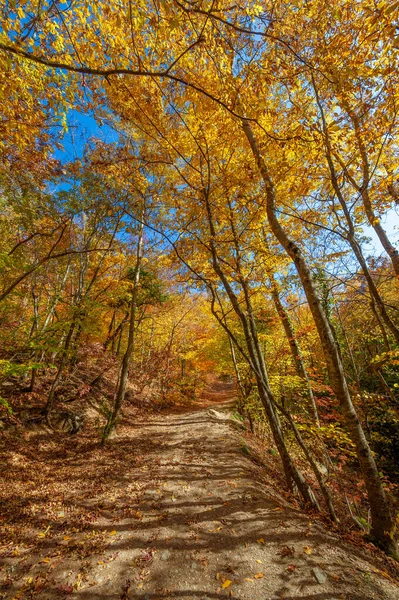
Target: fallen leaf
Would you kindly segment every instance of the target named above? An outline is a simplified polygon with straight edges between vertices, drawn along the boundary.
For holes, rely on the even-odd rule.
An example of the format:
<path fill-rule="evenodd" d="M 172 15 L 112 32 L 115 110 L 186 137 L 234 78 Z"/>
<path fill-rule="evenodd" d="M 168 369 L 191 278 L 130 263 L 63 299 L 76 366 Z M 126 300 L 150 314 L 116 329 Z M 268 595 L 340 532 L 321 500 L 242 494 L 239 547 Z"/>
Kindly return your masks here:
<path fill-rule="evenodd" d="M 82 584 L 82 574 L 80 573 L 78 573 L 74 588 L 75 587 L 76 590 L 79 590 Z"/>
<path fill-rule="evenodd" d="M 50 562 L 50 558 L 48 557 L 44 558 L 39 562 L 44 563 L 48 563 Z"/>
<path fill-rule="evenodd" d="M 297 567 L 295 566 L 297 565 L 289 565 L 287 568 L 288 571 L 293 572 L 295 571 Z"/>
<path fill-rule="evenodd" d="M 255 561 L 259 564 L 263 564 L 263 561 L 258 559 Z"/>
<path fill-rule="evenodd" d="M 294 555 L 295 551 L 294 547 L 292 547 L 284 546 L 279 552 L 280 556 L 285 557 Z"/>
<path fill-rule="evenodd" d="M 312 554 L 312 548 L 309 546 L 305 546 L 304 549 L 304 553 L 308 555 Z"/>
<path fill-rule="evenodd" d="M 39 590 L 44 587 L 46 583 L 47 583 L 45 578 L 39 575 L 36 579 L 34 588 L 36 589 L 34 590 Z"/>
<path fill-rule="evenodd" d="M 254 576 L 255 579 L 262 579 L 264 577 L 264 573 L 262 572 L 258 572 L 260 573 L 256 573 Z"/>
<path fill-rule="evenodd" d="M 232 581 L 227 579 L 223 582 L 221 587 L 224 589 L 228 588 L 232 583 Z"/>
<path fill-rule="evenodd" d="M 51 527 L 52 526 L 48 526 L 45 530 L 45 531 L 38 534 L 38 538 L 45 538 L 47 533 L 48 533 Z"/>
<path fill-rule="evenodd" d="M 117 531 L 115 530 L 112 531 L 108 534 L 111 536 L 112 536 L 116 535 Z"/>
<path fill-rule="evenodd" d="M 257 541 L 257 543 L 261 544 L 265 544 L 264 538 L 259 538 Z"/>

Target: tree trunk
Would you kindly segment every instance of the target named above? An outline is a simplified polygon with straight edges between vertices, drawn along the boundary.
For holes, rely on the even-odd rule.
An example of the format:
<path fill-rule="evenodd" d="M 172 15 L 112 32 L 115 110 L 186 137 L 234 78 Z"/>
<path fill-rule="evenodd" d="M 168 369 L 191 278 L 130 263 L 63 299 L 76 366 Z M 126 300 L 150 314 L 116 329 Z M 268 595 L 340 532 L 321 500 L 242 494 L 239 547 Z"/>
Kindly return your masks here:
<path fill-rule="evenodd" d="M 308 397 L 311 403 L 314 421 L 317 427 L 320 428 L 320 423 L 317 406 L 315 400 L 313 392 L 300 349 L 299 345 L 297 341 L 294 329 L 288 313 L 282 304 L 275 279 L 273 274 L 269 274 L 269 278 L 272 290 L 272 297 L 278 314 L 284 329 L 289 345 L 292 357 L 299 377 L 303 379 L 306 384 Z"/>
<path fill-rule="evenodd" d="M 233 343 L 230 336 L 226 336 L 228 337 L 231 357 L 235 373 L 237 385 L 239 389 L 240 393 L 240 400 L 238 406 L 238 411 L 240 414 L 244 414 L 244 406 L 247 396 L 245 388 L 242 382 L 241 376 L 239 370 L 236 358 L 236 355 Z"/>
<path fill-rule="evenodd" d="M 244 293 L 246 311 L 244 312 L 232 287 L 221 266 L 215 242 L 216 234 L 210 202 L 205 189 L 204 194 L 205 205 L 211 237 L 210 247 L 213 269 L 218 276 L 227 294 L 233 308 L 240 320 L 243 328 L 248 354 L 248 362 L 256 378 L 259 396 L 270 425 L 274 441 L 280 456 L 288 487 L 292 493 L 299 493 L 305 504 L 318 508 L 318 504 L 310 486 L 296 466 L 290 455 L 286 445 L 283 432 L 279 418 L 273 406 L 274 399 L 269 385 L 267 372 L 262 351 L 257 334 L 256 326 L 252 311 L 249 291 L 245 280 L 241 275 L 239 261 L 237 265 L 241 288 Z M 218 320 L 224 328 L 231 335 L 223 320 Z M 235 243 L 237 243 L 237 238 L 232 227 Z M 239 249 L 237 244 L 237 254 Z"/>
<path fill-rule="evenodd" d="M 119 380 L 113 408 L 105 426 L 102 437 L 103 444 L 115 430 L 120 411 L 125 397 L 129 368 L 134 351 L 135 339 L 135 321 L 140 275 L 140 270 L 142 255 L 143 239 L 144 227 L 143 220 L 141 219 L 137 244 L 136 257 L 136 263 L 133 275 L 133 287 L 129 321 L 128 340 L 127 347 L 123 357 Z M 143 203 L 142 216 L 144 212 L 144 205 Z"/>
<path fill-rule="evenodd" d="M 355 228 L 352 217 L 341 188 L 339 184 L 338 178 L 333 159 L 333 154 L 330 136 L 325 117 L 324 108 L 320 98 L 314 77 L 312 75 L 312 81 L 315 93 L 317 103 L 321 116 L 326 156 L 332 185 L 343 212 L 348 227 L 345 236 L 357 259 L 364 275 L 371 297 L 372 303 L 372 308 L 377 307 L 380 314 L 384 322 L 393 335 L 397 344 L 399 344 L 399 330 L 390 318 L 386 310 L 385 305 L 374 282 L 368 267 L 367 262 L 363 255 L 362 249 L 355 236 Z M 368 188 L 370 176 L 370 171 L 367 154 L 361 134 L 359 120 L 353 111 L 345 104 L 345 107 L 352 121 L 355 131 L 355 136 L 361 156 L 363 175 L 363 181 L 361 187 L 357 186 L 357 190 L 362 196 L 367 215 L 370 221 L 370 213 L 373 217 L 373 227 L 376 222 L 385 236 L 384 230 L 379 226 L 372 210 L 368 194 Z M 393 261 L 394 270 L 395 266 L 394 255 L 390 251 L 389 253 Z M 354 179 L 348 174 L 349 180 L 356 186 Z M 378 322 L 380 323 L 377 313 L 374 311 Z M 399 254 L 398 257 L 398 266 L 399 268 Z M 385 240 L 389 243 L 388 238 Z M 383 327 L 382 331 L 384 335 Z"/>
<path fill-rule="evenodd" d="M 60 381 L 67 359 L 68 352 L 74 331 L 75 331 L 76 322 L 75 317 L 71 323 L 68 331 L 62 351 L 60 362 L 48 396 L 46 405 L 43 410 L 43 413 L 49 425 L 51 425 L 49 419 L 53 406 L 55 397 L 55 393 Z"/>
<path fill-rule="evenodd" d="M 312 469 L 318 482 L 326 503 L 330 518 L 333 522 L 338 523 L 338 519 L 335 512 L 330 492 L 326 485 L 322 474 L 308 447 L 305 443 L 297 427 L 295 422 L 290 413 L 280 406 L 278 404 L 278 408 L 289 422 L 293 431 L 298 444 L 302 450 Z"/>
<path fill-rule="evenodd" d="M 359 263 L 366 281 L 371 297 L 373 313 L 377 307 L 383 321 L 394 337 L 395 341 L 399 346 L 399 330 L 388 315 L 386 308 L 372 277 L 360 246 L 354 238 L 354 233 L 350 232 L 347 237 L 349 243 Z M 349 227 L 354 226 L 350 220 Z M 382 328 L 384 340 L 385 338 L 384 331 Z M 385 340 L 388 347 L 390 343 Z M 376 315 L 378 321 L 380 326 L 378 315 Z"/>
<path fill-rule="evenodd" d="M 350 396 L 339 352 L 327 318 L 324 312 L 308 267 L 299 247 L 287 234 L 281 225 L 276 215 L 275 196 L 274 186 L 265 162 L 260 152 L 249 122 L 243 120 L 243 128 L 261 175 L 264 181 L 266 196 L 266 210 L 270 226 L 274 234 L 294 263 L 303 286 L 318 332 L 322 345 L 332 387 L 343 411 L 348 429 L 354 443 L 367 490 L 371 514 L 372 526 L 371 534 L 378 544 L 397 558 L 399 557 L 398 549 L 394 539 L 395 529 L 395 522 L 391 514 L 389 505 L 380 479 L 375 461 Z"/>

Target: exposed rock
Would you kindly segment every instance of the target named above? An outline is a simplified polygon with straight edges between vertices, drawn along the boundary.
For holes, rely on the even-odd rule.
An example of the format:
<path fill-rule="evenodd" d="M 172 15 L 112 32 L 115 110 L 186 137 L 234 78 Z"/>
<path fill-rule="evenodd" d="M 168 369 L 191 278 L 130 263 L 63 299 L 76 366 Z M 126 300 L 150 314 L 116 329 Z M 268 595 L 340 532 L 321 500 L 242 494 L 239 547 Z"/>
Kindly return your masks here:
<path fill-rule="evenodd" d="M 316 567 L 312 569 L 312 571 L 314 575 L 316 580 L 320 585 L 324 584 L 327 580 L 327 573 L 318 567 Z"/>

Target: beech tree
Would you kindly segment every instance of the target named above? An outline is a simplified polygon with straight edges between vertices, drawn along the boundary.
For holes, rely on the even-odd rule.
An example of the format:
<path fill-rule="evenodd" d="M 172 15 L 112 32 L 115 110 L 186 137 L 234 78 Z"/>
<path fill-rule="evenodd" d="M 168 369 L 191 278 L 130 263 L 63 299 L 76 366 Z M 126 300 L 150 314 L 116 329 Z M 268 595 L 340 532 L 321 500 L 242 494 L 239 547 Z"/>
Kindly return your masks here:
<path fill-rule="evenodd" d="M 100 143 L 92 155 L 93 164 L 123 187 L 122 175 L 145 164 L 147 184 L 158 181 L 151 197 L 156 219 L 141 207 L 131 302 L 118 327 L 114 310 L 104 344 L 107 348 L 119 328 L 120 344 L 125 323 L 129 330 L 115 402 L 104 436 L 114 428 L 124 396 L 128 372 L 134 352 L 143 227 L 149 228 L 169 244 L 195 284 L 208 291 L 213 314 L 229 337 L 233 356 L 236 351 L 245 358 L 251 370 L 280 455 L 289 488 L 299 492 L 304 501 L 317 507 L 319 502 L 288 451 L 281 420 L 284 416 L 316 475 L 332 516 L 334 512 L 322 479 L 290 412 L 278 405 L 272 391 L 254 310 L 254 297 L 269 276 L 274 304 L 284 326 L 298 375 L 306 382 L 314 420 L 319 420 L 313 392 L 287 312 L 278 294 L 274 265 L 264 273 L 259 270 L 265 255 L 264 231 L 281 248 L 294 267 L 318 335 L 329 381 L 353 442 L 368 495 L 374 540 L 396 557 L 395 524 L 372 451 L 352 397 L 338 335 L 317 284 L 318 267 L 309 252 L 309 239 L 320 244 L 325 231 L 344 241 L 356 260 L 366 284 L 371 313 L 378 325 L 388 354 L 399 342 L 398 308 L 372 274 L 360 240 L 365 226 L 373 227 L 391 264 L 393 285 L 397 285 L 399 254 L 379 220 L 397 201 L 397 116 L 398 84 L 397 35 L 399 6 L 342 0 L 330 6 L 319 0 L 308 6 L 296 2 L 229 4 L 178 0 L 169 3 L 135 2 L 78 2 L 62 8 L 52 2 L 25 2 L 23 7 L 4 6 L 0 45 L 4 71 L 13 63 L 11 115 L 16 115 L 16 94 L 25 101 L 38 133 L 32 135 L 43 165 L 50 164 L 46 152 L 46 118 L 58 123 L 69 103 L 94 113 L 99 122 L 109 122 L 125 141 L 115 153 Z M 31 281 L 44 265 L 78 251 L 57 249 L 63 244 L 71 222 L 63 216 L 61 222 L 30 230 L 24 240 L 15 240 L 9 253 L 16 256 L 35 239 L 48 236 L 47 245 L 12 278 L 7 275 L 1 298 L 11 297 L 22 282 Z M 21 172 L 25 166 L 28 129 L 22 125 L 15 135 Z M 229 326 L 224 301 L 237 316 L 243 341 L 237 338 Z M 75 314 L 63 340 L 65 357 L 78 327 Z M 80 307 L 84 285 L 72 293 Z M 65 98 L 57 88 L 52 101 L 50 91 L 62 82 Z M 375 370 L 382 386 L 389 389 L 379 368 Z M 355 362 L 351 345 L 345 342 L 351 361 Z M 33 293 L 33 313 L 37 312 L 37 297 Z M 13 128 L 7 125 L 7 135 L 13 140 Z M 61 374 L 65 364 L 61 356 L 58 369 Z M 371 355 L 370 363 L 381 364 Z"/>

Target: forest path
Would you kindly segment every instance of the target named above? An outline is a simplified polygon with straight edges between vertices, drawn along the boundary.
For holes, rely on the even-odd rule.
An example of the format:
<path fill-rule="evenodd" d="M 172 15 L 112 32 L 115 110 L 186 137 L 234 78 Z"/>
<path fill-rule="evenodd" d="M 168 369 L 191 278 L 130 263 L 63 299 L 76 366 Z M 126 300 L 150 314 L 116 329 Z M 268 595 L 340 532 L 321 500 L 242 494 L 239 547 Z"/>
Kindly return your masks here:
<path fill-rule="evenodd" d="M 240 600 L 339 600 L 399 600 L 399 586 L 378 569 L 372 559 L 361 558 L 357 549 L 345 544 L 320 523 L 310 522 L 309 516 L 272 499 L 256 474 L 256 466 L 244 452 L 243 433 L 228 421 L 232 392 L 226 385 L 207 392 L 197 407 L 151 417 L 150 422 L 125 421 L 117 438 L 106 448 L 76 440 L 57 453 L 48 441 L 35 439 L 35 445 L 15 465 L 15 448 L 12 466 L 18 493 L 24 493 L 24 504 L 16 512 L 12 526 L 14 545 L 7 545 L 3 565 L 4 586 L 0 593 L 1 598 L 76 599 L 155 600 L 168 598 L 207 600 L 225 598 Z M 39 485 L 40 472 L 46 481 L 52 476 L 53 486 Z M 212 406 L 227 419 L 215 415 Z"/>

